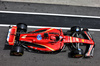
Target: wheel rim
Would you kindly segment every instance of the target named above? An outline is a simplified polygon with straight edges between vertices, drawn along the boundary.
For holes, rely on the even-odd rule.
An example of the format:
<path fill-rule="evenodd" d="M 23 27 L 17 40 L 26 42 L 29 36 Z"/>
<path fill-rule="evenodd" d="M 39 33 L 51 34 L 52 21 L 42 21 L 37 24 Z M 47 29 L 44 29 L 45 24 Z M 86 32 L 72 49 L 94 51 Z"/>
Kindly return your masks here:
<path fill-rule="evenodd" d="M 72 47 L 76 49 L 81 49 L 79 48 L 80 44 L 81 43 L 72 43 Z M 81 34 L 80 34 L 76 32 L 75 32 L 71 35 L 74 37 L 81 38 Z"/>

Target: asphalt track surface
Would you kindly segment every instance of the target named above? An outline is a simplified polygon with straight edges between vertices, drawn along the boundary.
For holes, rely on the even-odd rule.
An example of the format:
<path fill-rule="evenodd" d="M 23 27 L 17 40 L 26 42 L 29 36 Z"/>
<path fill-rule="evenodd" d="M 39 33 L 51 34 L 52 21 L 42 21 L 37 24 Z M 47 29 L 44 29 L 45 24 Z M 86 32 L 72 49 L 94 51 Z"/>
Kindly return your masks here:
<path fill-rule="evenodd" d="M 41 15 L 37 15 L 23 14 L 17 14 L 5 13 L 7 14 L 3 13 L 0 13 L 0 24 L 13 24 L 22 23 L 26 23 L 27 25 L 40 26 L 52 26 L 57 27 L 55 26 L 60 27 L 65 27 L 80 26 L 86 28 L 90 28 L 99 29 L 100 27 L 99 28 L 100 24 L 100 19 L 92 18 L 87 18 L 77 17 L 73 17 L 59 16 L 53 16 Z"/>
<path fill-rule="evenodd" d="M 0 27 L 0 66 L 81 66 L 79 65 L 84 66 L 88 66 L 86 65 L 91 66 L 99 66 L 100 64 L 100 41 L 99 43 L 100 39 L 99 40 L 100 36 L 100 32 L 90 32 L 92 35 L 96 43 L 96 45 L 94 53 L 94 57 L 92 58 L 86 58 L 88 59 L 82 58 L 71 58 L 68 56 L 69 50 L 68 50 L 65 52 L 63 52 L 55 54 L 51 54 L 37 53 L 33 53 L 25 51 L 24 55 L 20 57 L 16 56 L 11 56 L 9 55 L 10 51 L 11 50 L 3 50 L 4 48 L 6 36 L 8 31 L 8 27 Z M 36 29 L 28 29 L 28 31 L 31 31 Z M 63 30 L 64 32 L 67 30 Z"/>

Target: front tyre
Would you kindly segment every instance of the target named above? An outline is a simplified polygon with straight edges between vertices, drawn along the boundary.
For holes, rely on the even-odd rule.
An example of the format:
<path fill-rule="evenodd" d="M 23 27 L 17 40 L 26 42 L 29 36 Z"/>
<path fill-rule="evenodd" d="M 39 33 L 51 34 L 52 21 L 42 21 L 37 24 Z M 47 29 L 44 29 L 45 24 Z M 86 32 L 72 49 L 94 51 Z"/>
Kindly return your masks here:
<path fill-rule="evenodd" d="M 13 46 L 10 52 L 10 55 L 13 56 L 22 56 L 24 53 L 24 48 L 20 46 Z"/>
<path fill-rule="evenodd" d="M 74 32 L 81 32 L 81 28 L 78 26 L 73 26 L 72 28 L 71 26 L 71 31 Z"/>
<path fill-rule="evenodd" d="M 28 31 L 27 30 L 27 25 L 23 23 L 18 23 L 17 26 L 17 32 L 23 31 L 24 32 Z"/>

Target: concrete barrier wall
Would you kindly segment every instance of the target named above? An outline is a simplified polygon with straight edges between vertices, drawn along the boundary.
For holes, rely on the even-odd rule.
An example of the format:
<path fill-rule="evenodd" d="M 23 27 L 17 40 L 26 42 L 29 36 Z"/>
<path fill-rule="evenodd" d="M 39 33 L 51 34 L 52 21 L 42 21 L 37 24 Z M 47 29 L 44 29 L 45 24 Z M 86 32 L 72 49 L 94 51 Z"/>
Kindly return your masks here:
<path fill-rule="evenodd" d="M 100 0 L 0 0 L 0 1 L 4 1 L 17 2 L 23 2 L 36 3 L 41 3 L 50 4 L 54 4 L 67 5 L 72 5 L 79 6 L 83 6 L 96 7 L 100 7 Z"/>

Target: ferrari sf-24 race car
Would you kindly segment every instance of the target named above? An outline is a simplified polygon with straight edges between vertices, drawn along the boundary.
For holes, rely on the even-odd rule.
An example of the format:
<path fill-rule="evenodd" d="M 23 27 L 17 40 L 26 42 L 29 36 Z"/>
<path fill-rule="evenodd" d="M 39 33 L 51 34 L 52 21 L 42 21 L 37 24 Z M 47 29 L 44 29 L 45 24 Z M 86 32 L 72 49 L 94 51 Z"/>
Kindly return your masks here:
<path fill-rule="evenodd" d="M 9 31 L 7 36 L 7 40 L 5 45 L 5 49 L 6 48 L 10 47 L 10 55 L 18 56 L 22 56 L 24 53 L 25 48 L 28 51 L 33 51 L 48 52 L 56 52 L 60 51 L 58 52 L 66 51 L 66 46 L 67 48 L 69 47 L 71 49 L 70 52 L 71 57 L 77 58 L 84 57 L 93 57 L 93 53 L 95 45 L 95 44 L 92 37 L 89 32 L 88 29 L 84 28 L 83 29 L 78 26 L 76 26 L 70 27 L 72 28 L 65 33 L 61 30 L 63 29 L 48 28 L 44 28 L 38 29 L 34 31 L 27 32 L 27 25 L 22 23 L 20 23 L 15 26 L 10 26 Z M 84 50 L 79 47 L 82 45 L 86 45 L 86 47 L 87 47 L 85 51 L 82 51 Z"/>

